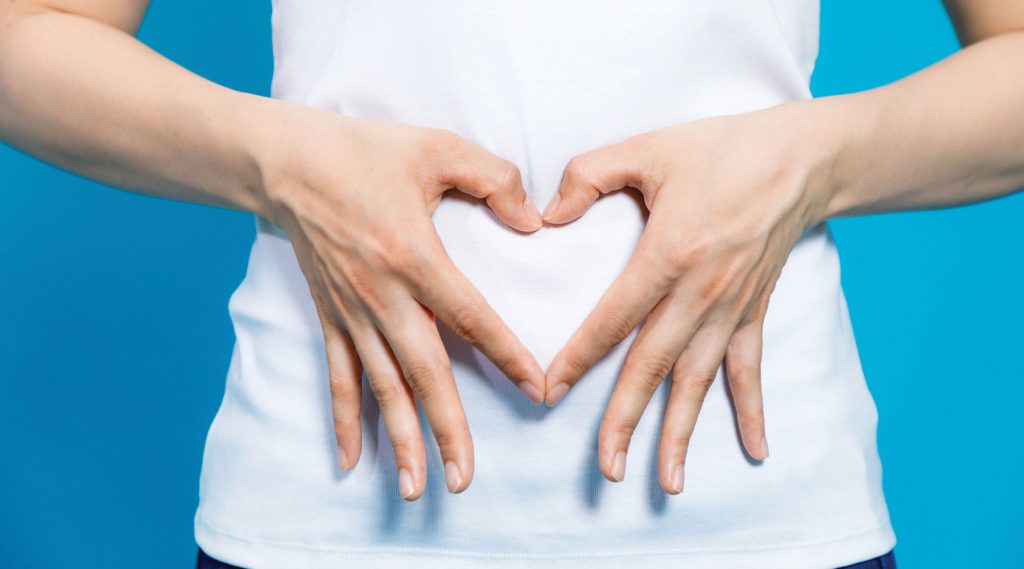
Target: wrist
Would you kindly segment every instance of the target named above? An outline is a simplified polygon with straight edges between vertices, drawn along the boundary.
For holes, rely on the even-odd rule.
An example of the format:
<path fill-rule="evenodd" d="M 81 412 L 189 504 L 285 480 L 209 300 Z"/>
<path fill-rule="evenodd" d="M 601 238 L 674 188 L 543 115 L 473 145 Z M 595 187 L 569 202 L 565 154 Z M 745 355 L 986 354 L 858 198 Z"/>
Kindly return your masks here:
<path fill-rule="evenodd" d="M 275 158 L 280 152 L 274 149 L 280 146 L 281 107 L 288 102 L 261 96 L 231 91 L 222 99 L 223 109 L 222 116 L 227 117 L 223 136 L 231 157 L 228 161 L 230 170 L 227 177 L 236 188 L 239 199 L 238 208 L 252 212 L 268 219 L 273 219 L 280 205 L 281 197 L 273 192 L 278 186 L 272 182 Z"/>
<path fill-rule="evenodd" d="M 856 211 L 863 205 L 858 197 L 858 189 L 867 175 L 863 162 L 864 148 L 868 147 L 876 131 L 879 120 L 878 106 L 874 98 L 864 93 L 859 93 L 813 99 L 807 102 L 812 108 L 813 121 L 815 134 L 812 138 L 822 154 L 821 165 L 812 183 L 816 206 L 812 216 L 812 224 L 820 223 L 834 217 L 840 217 Z"/>

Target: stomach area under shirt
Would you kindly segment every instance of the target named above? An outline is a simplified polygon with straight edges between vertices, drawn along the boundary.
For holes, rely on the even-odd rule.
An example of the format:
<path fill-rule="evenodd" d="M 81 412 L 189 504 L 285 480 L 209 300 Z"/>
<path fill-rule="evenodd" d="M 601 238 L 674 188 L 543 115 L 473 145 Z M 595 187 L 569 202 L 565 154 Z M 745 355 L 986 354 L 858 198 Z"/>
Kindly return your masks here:
<path fill-rule="evenodd" d="M 406 505 L 398 495 L 391 449 L 369 393 L 364 393 L 364 456 L 354 472 L 339 477 L 335 464 L 322 338 L 312 302 L 287 241 L 263 219 L 246 278 L 230 305 L 238 339 L 225 400 L 208 440 L 200 518 L 244 535 L 260 534 L 288 544 L 327 544 L 342 551 L 379 548 L 565 557 L 642 552 L 728 551 L 743 543 L 746 548 L 792 547 L 855 536 L 887 524 L 874 437 L 875 409 L 863 381 L 839 280 L 838 256 L 826 226 L 811 228 L 795 247 L 776 287 L 766 320 L 763 372 L 771 457 L 761 465 L 748 461 L 738 440 L 729 395 L 720 376 L 709 393 L 690 448 L 685 496 L 666 497 L 655 478 L 656 445 L 667 382 L 655 396 L 634 435 L 625 481 L 615 486 L 600 477 L 595 457 L 597 428 L 632 336 L 609 354 L 553 409 L 531 405 L 475 348 L 442 330 L 477 452 L 475 479 L 465 495 L 448 495 L 434 445 L 428 444 L 428 488 L 421 501 Z M 555 191 L 570 157 L 642 132 L 716 115 L 748 111 L 810 96 L 804 76 L 766 1 L 680 2 L 373 2 L 352 0 L 335 20 L 315 22 L 323 29 L 287 30 L 291 36 L 334 37 L 335 46 L 319 64 L 306 67 L 296 51 L 276 50 L 275 96 L 354 116 L 450 130 L 519 165 L 527 192 L 541 209 Z M 645 227 L 645 210 L 635 192 L 606 195 L 576 222 L 523 235 L 505 226 L 478 199 L 445 196 L 434 215 L 435 226 L 453 260 L 545 368 L 625 266 Z M 264 527 L 255 520 L 284 520 Z"/>

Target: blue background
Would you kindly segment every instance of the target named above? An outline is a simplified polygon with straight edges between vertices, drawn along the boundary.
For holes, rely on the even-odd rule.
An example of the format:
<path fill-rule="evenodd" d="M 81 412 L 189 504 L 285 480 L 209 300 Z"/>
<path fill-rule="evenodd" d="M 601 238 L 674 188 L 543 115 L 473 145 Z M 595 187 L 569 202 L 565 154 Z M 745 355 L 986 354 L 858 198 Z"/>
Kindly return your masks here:
<path fill-rule="evenodd" d="M 0 144 L 0 568 L 183 568 L 193 563 L 192 523 L 204 435 L 220 401 L 233 338 L 226 310 L 227 298 L 243 276 L 254 225 L 247 214 L 141 197 L 106 188 L 44 165 Z M 842 220 L 833 223 L 844 264 L 844 280 L 866 373 L 880 410 L 880 447 L 885 469 L 885 487 L 898 537 L 901 568 L 1020 567 L 1024 484 L 1019 403 L 1024 395 L 1024 373 L 1021 369 L 1024 194 L 961 209 Z M 870 88 L 902 77 L 957 50 L 956 40 L 938 1 L 823 1 L 821 55 L 812 86 L 817 96 Z M 145 42 L 193 71 L 233 88 L 267 94 L 272 70 L 268 2 L 183 0 L 155 3 L 140 33 Z"/>

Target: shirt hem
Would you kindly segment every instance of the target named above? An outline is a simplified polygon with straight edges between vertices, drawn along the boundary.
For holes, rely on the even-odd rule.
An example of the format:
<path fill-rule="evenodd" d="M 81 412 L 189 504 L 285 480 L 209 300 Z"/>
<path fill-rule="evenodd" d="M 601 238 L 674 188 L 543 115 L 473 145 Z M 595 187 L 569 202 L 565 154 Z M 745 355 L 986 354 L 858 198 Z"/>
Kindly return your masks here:
<path fill-rule="evenodd" d="M 827 569 L 855 563 L 883 555 L 894 548 L 896 540 L 893 530 L 888 524 L 853 534 L 822 541 L 725 548 L 675 549 L 542 553 L 491 552 L 422 547 L 387 547 L 327 546 L 251 538 L 214 526 L 197 513 L 195 524 L 195 535 L 198 545 L 209 555 L 222 561 L 250 569 L 280 569 L 302 567 L 306 569 L 359 568 L 404 569 L 414 560 L 418 569 L 467 569 L 479 567 L 484 560 L 488 566 L 506 569 L 525 566 L 535 567 L 557 564 L 560 569 L 589 569 L 620 568 L 625 560 L 633 568 L 678 567 L 683 561 L 689 569 L 748 569 L 753 566 L 763 569 Z"/>

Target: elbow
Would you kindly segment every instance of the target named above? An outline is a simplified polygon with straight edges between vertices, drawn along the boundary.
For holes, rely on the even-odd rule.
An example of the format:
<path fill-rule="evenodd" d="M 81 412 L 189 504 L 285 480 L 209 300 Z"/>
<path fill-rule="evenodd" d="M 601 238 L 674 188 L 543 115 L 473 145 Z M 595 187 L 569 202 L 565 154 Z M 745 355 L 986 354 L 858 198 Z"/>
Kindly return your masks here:
<path fill-rule="evenodd" d="M 12 33 L 16 24 L 33 16 L 57 15 L 84 18 L 114 28 L 131 35 L 136 35 L 149 5 L 149 0 L 127 0 L 113 6 L 93 7 L 81 2 L 30 0 L 0 0 L 0 40 Z"/>
<path fill-rule="evenodd" d="M 998 38 L 1004 38 L 1008 37 L 1019 38 L 1024 37 L 1024 25 L 1017 27 L 1009 27 L 997 29 L 977 30 L 957 29 L 957 35 L 961 48 L 965 48 L 982 41 Z"/>
<path fill-rule="evenodd" d="M 11 31 L 18 20 L 30 11 L 26 10 L 22 2 L 13 1 L 11 2 L 0 2 L 0 40 L 10 35 Z"/>
<path fill-rule="evenodd" d="M 4 69 L 3 59 L 9 40 L 14 34 L 16 25 L 25 14 L 23 10 L 18 9 L 20 5 L 18 2 L 0 2 L 0 70 Z"/>
<path fill-rule="evenodd" d="M 19 22 L 27 17 L 49 11 L 50 9 L 39 2 L 31 0 L 8 0 L 4 1 L 0 1 L 0 34 L 5 35 Z"/>
<path fill-rule="evenodd" d="M 1024 4 L 1017 3 L 1011 4 L 996 1 L 968 0 L 943 0 L 945 7 L 961 46 L 966 47 L 993 38 L 1024 33 Z"/>

